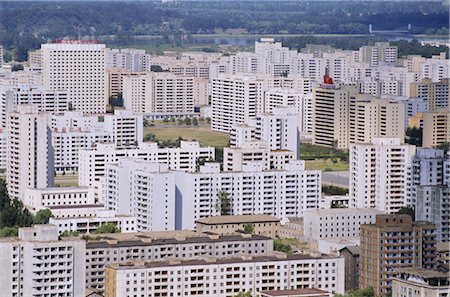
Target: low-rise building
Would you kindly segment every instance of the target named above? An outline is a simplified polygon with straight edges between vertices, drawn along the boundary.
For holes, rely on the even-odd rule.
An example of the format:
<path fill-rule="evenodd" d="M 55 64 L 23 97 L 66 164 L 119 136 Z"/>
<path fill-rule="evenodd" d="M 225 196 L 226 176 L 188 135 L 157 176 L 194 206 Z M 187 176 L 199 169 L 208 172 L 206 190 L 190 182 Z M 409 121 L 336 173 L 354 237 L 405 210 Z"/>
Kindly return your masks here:
<path fill-rule="evenodd" d="M 258 292 L 256 296 L 261 297 L 331 297 L 332 295 L 331 293 L 326 291 L 313 288 L 302 288 L 302 289 L 280 290 L 274 290 L 264 291 Z"/>
<path fill-rule="evenodd" d="M 409 268 L 404 268 L 397 271 L 397 277 L 392 280 L 392 296 L 401 297 L 446 297 L 450 296 L 450 275 L 446 272 L 435 270 L 426 269 L 418 267 L 413 267 Z"/>
<path fill-rule="evenodd" d="M 46 207 L 63 206 L 77 206 L 93 204 L 95 203 L 94 190 L 93 188 L 85 187 L 49 187 L 47 188 L 41 188 L 35 189 L 29 188 L 25 189 L 23 203 L 34 212 Z"/>
<path fill-rule="evenodd" d="M 275 237 L 279 235 L 280 223 L 280 219 L 267 215 L 225 215 L 221 216 L 214 216 L 200 219 L 196 221 L 196 230 L 199 232 L 211 232 L 222 235 L 227 235 L 235 233 L 237 231 L 245 231 L 246 226 L 250 225 L 254 228 L 251 233 L 264 236 Z"/>
<path fill-rule="evenodd" d="M 85 216 L 65 218 L 58 217 L 54 217 L 50 218 L 49 223 L 50 224 L 58 226 L 58 230 L 59 234 L 66 232 L 76 232 L 82 234 L 88 234 L 93 233 L 100 227 L 105 224 L 114 224 L 122 233 L 137 232 L 137 218 L 130 216 L 124 216 L 116 215 L 114 211 L 106 210 L 97 210 L 94 216 Z"/>
<path fill-rule="evenodd" d="M 221 259 L 213 258 L 205 258 L 185 261 L 177 259 L 151 262 L 140 261 L 118 264 L 110 264 L 105 269 L 105 297 L 120 296 L 155 296 L 169 291 L 175 295 L 183 293 L 188 296 L 215 296 L 220 297 L 231 296 L 248 291 L 255 292 L 303 288 L 316 288 L 339 294 L 344 293 L 344 259 L 337 257 L 316 257 L 309 255 L 296 255 L 288 256 L 284 254 L 260 257 L 245 256 Z"/>
<path fill-rule="evenodd" d="M 181 260 L 192 259 L 199 257 L 214 257 L 223 258 L 238 254 L 246 254 L 256 256 L 265 256 L 270 255 L 273 251 L 273 242 L 270 238 L 263 236 L 247 234 L 238 234 L 222 236 L 210 233 L 203 233 L 185 230 L 180 231 L 146 232 L 120 234 L 92 235 L 86 244 L 86 286 L 101 291 L 104 289 L 104 267 L 112 263 L 125 263 L 134 259 L 140 259 L 146 261 L 162 261 L 169 257 Z"/>
<path fill-rule="evenodd" d="M 374 223 L 376 219 L 376 215 L 384 213 L 375 209 L 365 208 L 334 208 L 332 209 L 317 209 L 305 211 L 304 216 L 304 235 L 308 240 L 316 242 L 322 239 L 338 238 L 342 239 L 360 236 L 360 224 L 370 224 Z"/>

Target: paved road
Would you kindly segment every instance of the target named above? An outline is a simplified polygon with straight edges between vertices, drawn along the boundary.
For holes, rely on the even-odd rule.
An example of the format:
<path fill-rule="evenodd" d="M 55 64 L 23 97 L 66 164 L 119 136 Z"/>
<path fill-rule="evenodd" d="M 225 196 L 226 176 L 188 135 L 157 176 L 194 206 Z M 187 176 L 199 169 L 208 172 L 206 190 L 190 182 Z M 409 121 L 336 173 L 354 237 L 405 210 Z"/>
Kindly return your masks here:
<path fill-rule="evenodd" d="M 336 171 L 332 172 L 322 172 L 322 183 L 328 185 L 332 185 L 347 188 L 349 188 L 349 171 Z"/>

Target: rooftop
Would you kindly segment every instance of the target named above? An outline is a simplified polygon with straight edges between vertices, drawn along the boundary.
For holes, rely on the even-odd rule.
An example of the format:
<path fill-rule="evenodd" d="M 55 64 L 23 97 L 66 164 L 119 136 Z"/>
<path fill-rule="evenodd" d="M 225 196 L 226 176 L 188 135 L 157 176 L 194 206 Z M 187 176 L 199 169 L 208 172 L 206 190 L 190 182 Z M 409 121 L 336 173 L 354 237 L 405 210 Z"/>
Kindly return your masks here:
<path fill-rule="evenodd" d="M 321 290 L 313 288 L 305 288 L 301 289 L 283 290 L 281 290 L 260 291 L 260 294 L 264 294 L 266 296 L 303 296 L 307 297 L 312 296 L 322 297 L 322 296 L 326 297 L 331 295 L 328 292 Z"/>
<path fill-rule="evenodd" d="M 438 278 L 449 279 L 450 277 L 448 273 L 437 270 L 427 269 L 420 267 L 409 267 L 405 268 L 397 269 L 396 271 L 402 274 L 405 274 L 412 275 L 420 277 L 424 279 L 433 279 Z"/>
<path fill-rule="evenodd" d="M 113 263 L 105 267 L 117 270 L 140 269 L 164 267 L 179 266 L 208 265 L 215 265 L 239 263 L 269 262 L 284 261 L 307 260 L 326 259 L 324 258 L 333 259 L 337 259 L 339 258 L 328 255 L 324 255 L 317 257 L 312 255 L 298 254 L 288 256 L 284 253 L 280 252 L 275 252 L 271 255 L 267 256 L 259 256 L 255 257 L 245 254 L 237 254 L 228 258 L 205 257 L 197 258 L 198 259 L 181 260 L 178 258 L 168 258 L 164 261 L 144 261 L 140 260 L 123 263 Z"/>
<path fill-rule="evenodd" d="M 319 209 L 307 210 L 305 213 L 321 215 L 341 215 L 360 214 L 368 214 L 377 215 L 385 213 L 381 211 L 373 208 L 331 208 L 329 209 Z"/>
<path fill-rule="evenodd" d="M 225 215 L 223 216 L 214 216 L 197 220 L 196 223 L 199 223 L 207 225 L 224 224 L 238 224 L 245 223 L 276 222 L 280 222 L 280 219 L 267 215 Z"/>
<path fill-rule="evenodd" d="M 245 241 L 266 240 L 270 240 L 270 238 L 266 236 L 245 234 L 227 235 L 220 235 L 208 233 L 195 233 L 194 231 L 184 231 L 169 232 L 172 236 L 167 236 L 170 234 L 161 234 L 165 232 L 133 233 L 111 234 L 95 236 L 95 235 L 89 237 L 93 238 L 87 241 L 86 246 L 87 249 L 112 248 L 122 247 L 159 245 L 180 244 L 206 243 L 221 242 Z"/>

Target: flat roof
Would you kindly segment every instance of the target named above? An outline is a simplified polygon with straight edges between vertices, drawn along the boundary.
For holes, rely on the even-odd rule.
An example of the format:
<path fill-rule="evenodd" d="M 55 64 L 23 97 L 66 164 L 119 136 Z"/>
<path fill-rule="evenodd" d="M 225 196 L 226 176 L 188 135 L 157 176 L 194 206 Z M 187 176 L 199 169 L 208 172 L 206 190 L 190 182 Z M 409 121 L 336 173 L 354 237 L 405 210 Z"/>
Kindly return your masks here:
<path fill-rule="evenodd" d="M 342 215 L 361 214 L 376 214 L 374 215 L 384 214 L 384 212 L 373 208 L 331 208 L 329 209 L 314 209 L 305 211 L 305 213 L 308 213 L 320 215 Z"/>
<path fill-rule="evenodd" d="M 295 296 L 299 295 L 310 296 L 312 295 L 320 297 L 323 296 L 329 297 L 329 293 L 326 291 L 321 290 L 314 288 L 304 288 L 300 289 L 282 290 L 272 290 L 262 291 L 258 293 L 263 294 L 270 296 L 288 296 L 292 295 Z"/>
<path fill-rule="evenodd" d="M 177 236 L 162 238 L 153 237 L 151 236 L 139 235 L 133 238 L 128 238 L 120 239 L 108 235 L 114 235 L 110 233 L 106 236 L 89 239 L 86 243 L 86 248 L 89 249 L 110 248 L 131 247 L 144 246 L 165 245 L 184 244 L 203 243 L 224 242 L 270 240 L 269 237 L 258 235 L 249 235 L 245 234 L 241 235 L 218 235 L 204 234 L 200 233 L 200 236 Z"/>
<path fill-rule="evenodd" d="M 46 206 L 46 208 L 51 209 L 74 209 L 78 208 L 82 209 L 93 208 L 99 208 L 104 209 L 104 205 L 100 204 L 81 204 L 77 205 L 62 205 L 50 206 Z"/>
<path fill-rule="evenodd" d="M 232 257 L 226 258 L 206 257 L 196 258 L 198 259 L 181 260 L 177 258 L 168 258 L 164 261 L 142 261 L 137 260 L 123 263 L 113 263 L 105 266 L 107 267 L 118 270 L 150 268 L 166 267 L 183 266 L 204 265 L 234 264 L 239 263 L 268 262 L 300 260 L 333 259 L 337 259 L 340 257 L 322 254 L 319 258 L 311 255 L 299 254 L 288 256 L 284 253 L 276 252 L 274 254 L 267 256 L 259 256 L 255 257 L 248 255 L 235 255 Z"/>
<path fill-rule="evenodd" d="M 396 270 L 396 272 L 408 274 L 417 276 L 426 279 L 442 278 L 446 279 L 450 279 L 450 275 L 448 273 L 437 270 L 430 269 L 426 269 L 421 267 L 409 267 L 405 268 L 401 268 Z"/>
<path fill-rule="evenodd" d="M 224 224 L 236 224 L 245 223 L 276 222 L 280 222 L 280 219 L 268 215 L 264 215 L 258 214 L 260 215 L 232 215 L 214 216 L 200 219 L 195 222 L 207 225 Z"/>

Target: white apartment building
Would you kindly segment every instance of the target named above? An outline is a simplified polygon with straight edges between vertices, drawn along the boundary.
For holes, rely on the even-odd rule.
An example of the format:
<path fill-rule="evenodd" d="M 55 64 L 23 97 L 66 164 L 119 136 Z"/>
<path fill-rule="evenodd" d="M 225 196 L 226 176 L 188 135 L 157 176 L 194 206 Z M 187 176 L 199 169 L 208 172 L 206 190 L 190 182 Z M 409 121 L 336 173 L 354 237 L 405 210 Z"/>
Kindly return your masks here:
<path fill-rule="evenodd" d="M 39 113 L 37 107 L 32 105 L 20 105 L 17 112 L 8 113 L 7 128 L 7 173 L 8 193 L 11 198 L 23 199 L 24 190 L 27 188 L 44 188 L 53 185 L 54 174 L 53 163 L 53 154 L 51 148 L 51 144 L 50 131 L 47 125 L 48 115 L 44 113 Z"/>
<path fill-rule="evenodd" d="M 57 227 L 52 225 L 35 225 L 34 227 L 20 228 L 18 238 L 4 238 L 0 240 L 0 261 L 2 268 L 0 275 L 0 283 L 4 296 L 20 297 L 31 296 L 41 297 L 48 296 L 84 296 L 85 286 L 85 261 L 86 253 L 84 240 L 76 238 L 70 238 L 58 239 Z"/>
<path fill-rule="evenodd" d="M 30 188 L 24 189 L 23 202 L 28 208 L 35 212 L 43 208 L 55 206 L 73 206 L 90 205 L 95 203 L 94 190 L 93 188 L 83 187 L 48 187 L 44 188 L 36 188 L 34 189 Z"/>
<path fill-rule="evenodd" d="M 200 167 L 200 172 L 193 173 L 177 172 L 176 185 L 177 204 L 176 229 L 193 229 L 195 220 L 220 214 L 219 210 L 215 207 L 218 202 L 218 194 L 222 192 L 227 193 L 231 201 L 231 214 L 235 215 L 258 214 L 270 215 L 278 218 L 297 217 L 302 216 L 305 210 L 318 208 L 321 189 L 321 171 L 305 170 L 303 161 L 292 161 L 284 165 L 284 170 L 264 170 L 264 164 L 260 162 L 250 163 L 242 166 L 242 171 L 236 172 L 220 172 L 220 167 L 218 163 L 208 163 Z"/>
<path fill-rule="evenodd" d="M 125 159 L 120 159 L 117 164 L 107 164 L 105 170 L 105 208 L 112 210 L 119 215 L 135 216 L 137 219 L 137 231 L 152 231 L 175 230 L 175 172 L 169 172 L 167 164 L 147 162 L 141 160 Z"/>
<path fill-rule="evenodd" d="M 398 50 L 397 46 L 392 46 L 387 42 L 376 42 L 374 46 L 362 46 L 359 51 L 360 61 L 368 64 L 373 67 L 377 67 L 379 65 L 384 63 L 394 65 L 396 64 L 398 55 Z"/>
<path fill-rule="evenodd" d="M 105 64 L 107 69 L 116 68 L 120 68 L 135 72 L 151 72 L 151 55 L 145 53 L 145 50 L 134 49 L 130 48 L 124 48 L 122 49 L 107 49 L 105 57 Z"/>
<path fill-rule="evenodd" d="M 324 239 L 343 239 L 359 237 L 360 235 L 360 224 L 371 224 L 375 223 L 375 216 L 378 214 L 383 214 L 384 212 L 375 209 L 367 208 L 332 208 L 330 209 L 322 209 L 308 210 L 304 212 L 304 237 L 309 240 L 315 242 Z"/>
<path fill-rule="evenodd" d="M 450 176 L 450 171 L 445 172 L 444 167 L 446 160 L 443 150 L 424 148 L 418 148 L 415 155 L 412 160 L 411 204 L 415 210 L 415 220 L 426 221 L 433 223 L 436 227 L 436 236 L 437 240 L 445 242 L 450 241 L 450 206 L 449 202 L 450 196 L 450 185 L 445 182 L 446 176 Z"/>
<path fill-rule="evenodd" d="M 242 171 L 243 166 L 244 166 L 250 162 L 263 162 L 264 166 L 264 170 L 284 170 L 285 164 L 296 158 L 295 152 L 287 150 L 273 150 L 269 148 L 266 142 L 260 141 L 253 141 L 242 144 L 240 147 L 225 147 L 223 153 L 223 172 L 232 171 Z"/>
<path fill-rule="evenodd" d="M 155 113 L 169 116 L 175 114 L 186 114 L 194 112 L 194 78 L 180 76 L 167 72 L 154 72 L 143 75 L 124 76 L 123 81 L 123 89 L 124 107 L 136 113 L 141 113 L 148 114 Z"/>
<path fill-rule="evenodd" d="M 128 146 L 135 145 L 143 141 L 143 119 L 142 115 L 136 115 L 130 110 L 118 110 L 116 109 L 113 115 L 104 115 L 104 129 L 111 134 L 111 139 L 114 144 L 118 147 L 124 147 Z"/>
<path fill-rule="evenodd" d="M 106 50 L 104 44 L 88 44 L 81 41 L 65 42 L 41 45 L 43 66 L 42 74 L 44 87 L 55 90 L 65 90 L 69 92 L 69 101 L 72 108 L 85 113 L 105 113 L 107 101 L 106 94 L 106 89 L 105 54 Z"/>
<path fill-rule="evenodd" d="M 0 129 L 0 172 L 6 172 L 7 164 L 8 145 L 7 140 L 8 135 L 7 134 L 6 130 L 2 129 Z"/>
<path fill-rule="evenodd" d="M 358 208 L 374 208 L 389 213 L 397 212 L 402 206 L 407 206 L 410 199 L 409 195 L 411 162 L 415 152 L 415 146 L 401 143 L 400 139 L 396 138 L 373 138 L 371 144 L 352 144 L 350 147 L 349 157 L 350 167 L 350 187 L 349 191 L 350 195 L 351 206 Z"/>
<path fill-rule="evenodd" d="M 245 123 L 246 119 L 256 116 L 257 112 L 262 112 L 264 107 L 264 92 L 273 86 L 273 80 L 258 76 L 252 75 L 236 74 L 238 75 L 220 75 L 216 78 L 212 78 L 211 87 L 211 97 L 212 113 L 211 126 L 212 130 L 222 132 L 229 132 L 234 125 Z"/>
<path fill-rule="evenodd" d="M 180 231 L 146 232 L 119 234 L 108 234 L 106 238 L 101 235 L 92 235 L 93 239 L 86 242 L 86 286 L 103 292 L 104 286 L 104 267 L 113 263 L 126 263 L 135 259 L 141 259 L 145 261 L 158 261 L 169 257 L 182 260 L 195 259 L 199 257 L 214 257 L 223 258 L 239 254 L 246 254 L 256 256 L 265 256 L 270 255 L 273 251 L 273 242 L 271 238 L 259 235 L 239 234 L 222 236 L 214 234 L 208 234 L 185 230 Z"/>
<path fill-rule="evenodd" d="M 82 130 L 82 128 L 70 127 L 68 129 L 64 128 L 60 129 L 54 128 L 51 134 L 51 140 L 53 148 L 54 160 L 54 169 L 57 174 L 65 173 L 78 172 L 79 160 L 79 152 L 83 149 L 89 149 L 98 143 L 110 143 L 112 140 L 112 136 L 111 132 L 106 131 L 101 127 L 97 127 L 86 130 Z"/>
<path fill-rule="evenodd" d="M 78 217 L 63 218 L 59 217 L 59 218 L 54 217 L 50 218 L 49 223 L 58 227 L 58 233 L 60 234 L 64 232 L 77 232 L 81 234 L 89 234 L 94 233 L 100 227 L 105 224 L 114 224 L 119 229 L 121 233 L 128 233 L 137 231 L 137 218 L 130 216 L 120 216 L 116 215 L 114 211 L 108 210 L 103 209 L 96 212 L 95 216 L 91 216 L 87 217 L 86 216 Z"/>
<path fill-rule="evenodd" d="M 44 89 L 42 86 L 28 85 L 15 86 L 17 87 L 9 86 L 0 86 L 0 93 L 1 123 L 1 127 L 6 128 L 7 113 L 16 111 L 18 105 L 27 104 L 37 105 L 38 111 L 43 112 L 62 113 L 68 110 L 69 104 L 68 92 L 61 90 L 52 90 Z"/>
<path fill-rule="evenodd" d="M 107 98 L 116 97 L 118 97 L 120 93 L 121 94 L 123 99 L 123 83 L 124 77 L 129 76 L 135 76 L 144 75 L 147 73 L 141 72 L 135 72 L 122 68 L 108 68 L 106 69 L 107 77 Z"/>
<path fill-rule="evenodd" d="M 159 148 L 157 143 L 141 143 L 136 147 L 119 149 L 111 144 L 97 144 L 93 149 L 80 150 L 79 155 L 79 185 L 86 186 L 92 186 L 104 176 L 106 163 L 117 163 L 120 158 L 133 158 L 151 162 L 163 163 L 168 165 L 170 170 L 179 170 L 192 172 L 196 170 L 196 164 L 198 159 L 210 160 L 215 158 L 215 151 L 213 147 L 200 147 L 199 143 L 195 141 L 180 141 L 180 147 L 172 148 Z"/>
<path fill-rule="evenodd" d="M 300 134 L 299 131 L 299 116 L 293 108 L 276 108 L 270 113 L 258 114 L 255 119 L 255 139 L 266 142 L 271 150 L 288 150 L 294 153 L 296 159 L 299 159 Z"/>
<path fill-rule="evenodd" d="M 203 258 L 195 260 L 185 260 L 171 259 L 166 261 L 140 262 L 132 262 L 125 264 L 112 264 L 107 266 L 105 270 L 105 297 L 121 296 L 130 297 L 134 294 L 147 297 L 159 295 L 169 291 L 177 296 L 183 293 L 189 296 L 212 296 L 223 297 L 236 295 L 240 292 L 250 292 L 254 293 L 269 290 L 281 290 L 303 288 L 317 288 L 340 294 L 344 293 L 344 259 L 336 257 L 316 257 L 309 255 L 274 255 L 262 257 L 244 256 L 224 259 L 210 258 Z"/>

